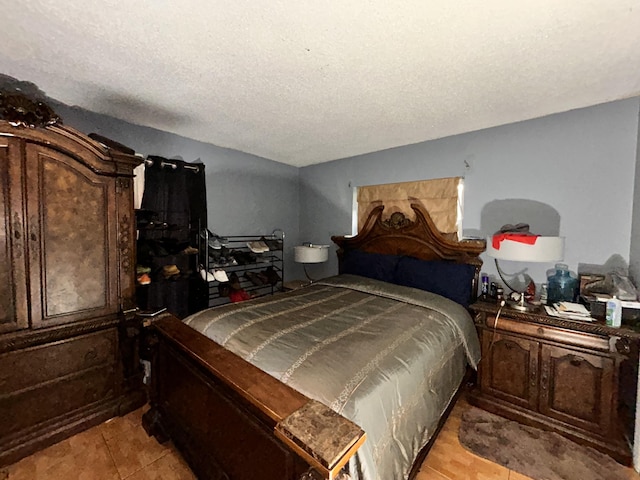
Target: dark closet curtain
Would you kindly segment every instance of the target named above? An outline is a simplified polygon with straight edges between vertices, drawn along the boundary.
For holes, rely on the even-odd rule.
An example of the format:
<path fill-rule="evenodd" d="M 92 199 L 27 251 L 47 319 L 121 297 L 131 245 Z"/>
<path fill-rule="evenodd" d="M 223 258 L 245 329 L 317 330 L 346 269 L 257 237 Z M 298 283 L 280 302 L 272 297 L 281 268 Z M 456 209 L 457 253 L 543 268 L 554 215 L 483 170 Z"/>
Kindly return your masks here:
<path fill-rule="evenodd" d="M 188 163 L 178 160 L 170 160 L 156 156 L 149 156 L 146 163 L 144 192 L 142 202 L 142 208 L 138 216 L 139 235 L 138 246 L 138 264 L 151 268 L 151 283 L 145 288 L 139 287 L 147 295 L 139 295 L 139 302 L 142 309 L 153 310 L 166 307 L 168 311 L 182 319 L 193 310 L 194 295 L 201 296 L 198 283 L 201 282 L 197 270 L 197 256 L 192 253 L 183 253 L 187 247 L 197 247 L 199 230 L 207 226 L 206 191 L 204 165 Z M 169 277 L 164 276 L 167 268 L 172 265 L 176 266 L 180 273 Z"/>
<path fill-rule="evenodd" d="M 207 217 L 205 177 L 203 164 L 188 164 L 183 161 L 167 159 L 155 156 L 148 157 L 153 163 L 145 168 L 145 188 L 142 203 L 143 210 L 157 212 L 161 221 L 165 222 L 170 225 L 176 225 L 185 228 L 184 234 L 177 236 L 184 240 L 189 240 L 188 235 L 189 231 L 195 231 L 199 228 L 206 228 Z M 198 170 L 194 170 L 193 166 L 197 166 Z M 175 168 L 170 166 L 175 164 Z"/>

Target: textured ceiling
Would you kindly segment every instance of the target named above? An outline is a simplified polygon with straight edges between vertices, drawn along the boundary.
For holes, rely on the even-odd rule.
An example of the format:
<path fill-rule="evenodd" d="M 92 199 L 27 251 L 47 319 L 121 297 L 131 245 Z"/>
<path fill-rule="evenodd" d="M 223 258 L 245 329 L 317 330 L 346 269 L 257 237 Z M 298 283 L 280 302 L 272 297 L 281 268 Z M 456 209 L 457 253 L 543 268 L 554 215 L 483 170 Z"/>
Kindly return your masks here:
<path fill-rule="evenodd" d="M 492 0 L 478 1 L 370 0 L 287 1 L 151 0 L 20 1 L 3 0 L 0 36 L 0 73 L 33 82 L 50 97 L 100 113 L 289 164 L 302 166 L 428 140 L 633 96 L 640 95 L 640 2 L 636 0 Z"/>

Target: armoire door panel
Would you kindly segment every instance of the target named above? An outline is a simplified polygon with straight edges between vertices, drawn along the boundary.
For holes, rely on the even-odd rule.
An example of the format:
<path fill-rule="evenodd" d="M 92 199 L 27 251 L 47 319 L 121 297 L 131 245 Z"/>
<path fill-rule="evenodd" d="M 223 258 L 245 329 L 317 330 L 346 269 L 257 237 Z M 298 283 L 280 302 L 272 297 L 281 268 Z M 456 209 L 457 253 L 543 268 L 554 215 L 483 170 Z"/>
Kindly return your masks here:
<path fill-rule="evenodd" d="M 35 167 L 28 170 L 28 186 L 30 193 L 28 200 L 30 277 L 32 284 L 41 288 L 32 288 L 32 326 L 39 327 L 68 322 L 83 318 L 114 313 L 118 311 L 115 229 L 111 227 L 115 202 L 115 193 L 106 178 L 97 176 L 87 168 L 52 150 L 38 145 L 30 144 L 27 148 L 27 160 Z"/>
<path fill-rule="evenodd" d="M 23 202 L 23 164 L 21 160 L 21 141 L 11 138 L 0 138 L 0 211 L 3 217 L 0 223 L 0 332 L 4 332 L 28 328 L 27 290 L 25 281 L 26 271 L 25 236 Z"/>

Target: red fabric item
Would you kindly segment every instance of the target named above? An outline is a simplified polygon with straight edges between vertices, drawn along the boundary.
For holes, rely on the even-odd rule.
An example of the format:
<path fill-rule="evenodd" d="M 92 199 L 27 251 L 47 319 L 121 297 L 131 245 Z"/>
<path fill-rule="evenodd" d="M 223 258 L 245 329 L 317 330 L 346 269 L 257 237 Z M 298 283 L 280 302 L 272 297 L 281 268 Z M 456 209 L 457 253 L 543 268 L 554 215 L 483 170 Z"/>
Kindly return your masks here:
<path fill-rule="evenodd" d="M 229 297 L 231 302 L 235 303 L 247 300 L 248 300 L 252 297 L 245 290 L 241 289 L 239 290 L 233 290 L 229 293 Z"/>
<path fill-rule="evenodd" d="M 531 245 L 535 244 L 539 235 L 524 234 L 512 233 L 503 233 L 499 234 L 495 234 L 492 238 L 492 245 L 495 250 L 500 250 L 500 245 L 503 240 L 509 240 L 527 244 Z"/>

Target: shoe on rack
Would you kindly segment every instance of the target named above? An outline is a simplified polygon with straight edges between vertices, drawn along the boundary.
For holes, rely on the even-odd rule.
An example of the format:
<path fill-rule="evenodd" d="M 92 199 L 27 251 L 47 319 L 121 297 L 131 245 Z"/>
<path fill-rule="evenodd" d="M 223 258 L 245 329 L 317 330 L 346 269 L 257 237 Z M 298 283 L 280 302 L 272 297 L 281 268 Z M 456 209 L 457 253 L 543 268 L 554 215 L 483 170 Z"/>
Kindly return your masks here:
<path fill-rule="evenodd" d="M 268 283 L 272 285 L 272 286 L 276 285 L 280 280 L 281 282 L 281 278 L 279 275 L 274 269 L 271 265 L 263 272 L 262 272 L 267 278 L 268 279 Z"/>
<path fill-rule="evenodd" d="M 269 279 L 267 275 L 263 272 L 256 272 L 255 274 L 256 278 L 257 276 L 262 283 L 263 284 L 267 284 L 269 283 Z"/>
<path fill-rule="evenodd" d="M 232 289 L 237 290 L 242 289 L 241 285 L 240 280 L 236 272 L 232 272 L 229 276 L 229 284 Z"/>
<path fill-rule="evenodd" d="M 137 280 L 140 285 L 149 285 L 151 282 L 151 280 L 148 274 L 147 273 L 143 273 L 139 275 L 138 274 Z"/>
<path fill-rule="evenodd" d="M 222 283 L 230 281 L 225 271 L 223 270 L 215 269 L 213 273 L 214 279 Z"/>
<path fill-rule="evenodd" d="M 252 242 L 247 242 L 247 246 L 251 251 L 251 252 L 259 254 L 260 253 L 264 253 L 270 250 L 264 242 L 256 241 L 250 241 Z"/>
<path fill-rule="evenodd" d="M 275 238 L 271 238 L 261 237 L 261 241 L 265 243 L 269 249 L 271 251 L 275 251 L 282 250 L 283 245 L 282 240 Z"/>
<path fill-rule="evenodd" d="M 200 237 L 204 239 L 207 243 L 209 247 L 216 250 L 221 249 L 222 245 L 219 241 L 217 236 L 207 229 L 202 229 L 200 232 Z"/>
<path fill-rule="evenodd" d="M 245 272 L 244 277 L 248 279 L 253 285 L 257 286 L 261 286 L 265 283 L 262 279 L 257 276 L 255 272 Z"/>
<path fill-rule="evenodd" d="M 256 262 L 255 261 L 255 257 L 254 253 L 237 250 L 233 250 L 229 253 L 235 260 L 239 265 L 244 265 Z"/>
<path fill-rule="evenodd" d="M 230 287 L 229 283 L 224 282 L 226 283 L 219 283 L 218 286 L 218 290 L 219 296 L 224 297 L 228 297 L 230 293 Z"/>
<path fill-rule="evenodd" d="M 187 246 L 186 248 L 181 251 L 183 252 L 181 253 L 189 255 L 196 254 L 200 251 L 198 249 L 191 246 Z"/>
<path fill-rule="evenodd" d="M 162 267 L 162 274 L 166 280 L 167 279 L 176 276 L 180 274 L 180 270 L 178 268 L 175 264 L 169 264 L 171 265 L 166 265 Z"/>
<path fill-rule="evenodd" d="M 209 247 L 214 248 L 212 249 L 218 250 L 222 248 L 222 244 L 220 242 L 218 238 L 215 238 L 211 239 L 211 237 L 208 241 L 208 243 Z"/>
<path fill-rule="evenodd" d="M 215 281 L 215 279 L 214 275 L 210 272 L 206 270 L 201 266 L 200 267 L 200 274 L 203 280 L 207 282 L 211 282 Z"/>
<path fill-rule="evenodd" d="M 229 241 L 226 237 L 216 236 L 216 237 L 218 241 L 222 247 L 227 247 L 229 243 Z"/>

